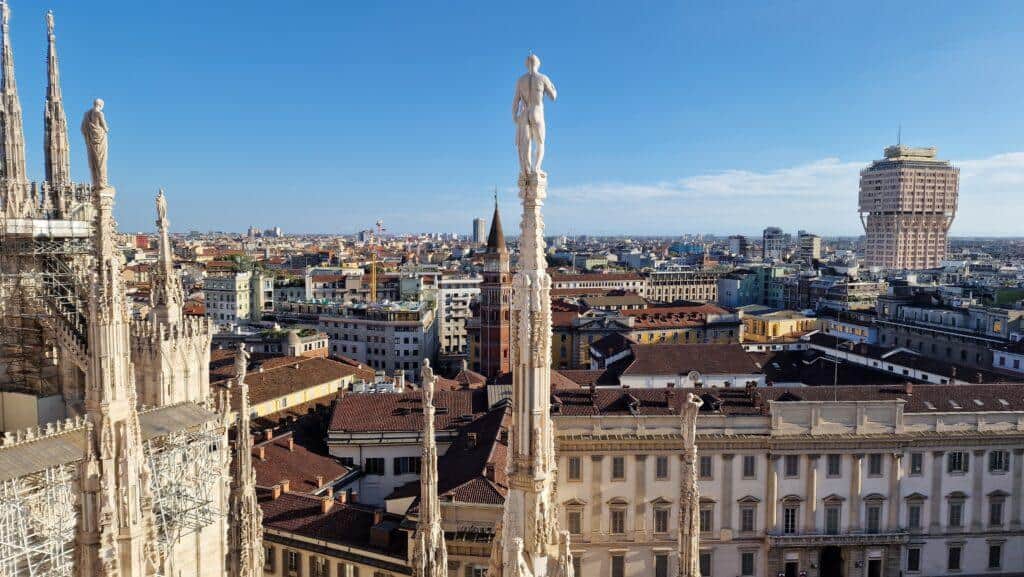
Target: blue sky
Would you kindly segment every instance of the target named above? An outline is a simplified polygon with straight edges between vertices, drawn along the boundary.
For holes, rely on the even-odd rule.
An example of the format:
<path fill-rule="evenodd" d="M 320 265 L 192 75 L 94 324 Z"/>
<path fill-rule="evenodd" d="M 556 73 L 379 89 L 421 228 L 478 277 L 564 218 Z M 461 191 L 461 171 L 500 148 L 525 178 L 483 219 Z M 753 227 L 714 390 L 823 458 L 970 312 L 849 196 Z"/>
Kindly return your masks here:
<path fill-rule="evenodd" d="M 507 2 L 169 1 L 12 0 L 12 32 L 20 93 L 25 113 L 31 175 L 42 173 L 42 108 L 45 80 L 45 6 L 55 13 L 76 178 L 87 179 L 78 122 L 93 97 L 105 97 L 111 133 L 110 179 L 119 189 L 118 216 L 122 230 L 152 230 L 154 193 L 166 186 L 173 230 L 244 230 L 248 225 L 281 226 L 287 232 L 350 232 L 369 227 L 380 217 L 391 232 L 442 231 L 469 233 L 472 216 L 489 216 L 492 186 L 499 186 L 507 227 L 517 223 L 511 94 L 527 50 L 535 50 L 559 91 L 559 101 L 548 108 L 549 232 L 662 234 L 756 232 L 768 224 L 829 234 L 857 234 L 856 171 L 894 141 L 900 124 L 905 144 L 933 145 L 962 168 L 960 211 L 952 233 L 1020 235 L 1024 206 L 1024 121 L 1020 106 L 1024 91 L 1024 2 Z"/>

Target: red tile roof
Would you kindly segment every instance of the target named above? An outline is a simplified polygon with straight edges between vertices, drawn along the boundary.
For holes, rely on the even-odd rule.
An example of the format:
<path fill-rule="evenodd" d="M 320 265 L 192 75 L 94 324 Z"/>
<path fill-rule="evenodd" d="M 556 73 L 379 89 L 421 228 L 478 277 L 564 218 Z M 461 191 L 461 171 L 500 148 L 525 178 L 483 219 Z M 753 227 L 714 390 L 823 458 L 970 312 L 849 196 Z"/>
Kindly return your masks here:
<path fill-rule="evenodd" d="M 295 440 L 291 432 L 286 432 L 268 441 L 257 443 L 253 450 L 253 460 L 257 486 L 270 487 L 286 479 L 290 482 L 290 490 L 294 492 L 313 493 L 322 488 L 317 482 L 317 476 L 321 476 L 326 484 L 339 480 L 350 472 L 350 468 L 343 466 L 337 458 L 310 451 Z M 258 458 L 262 452 L 264 459 Z"/>
<path fill-rule="evenodd" d="M 335 406 L 329 428 L 331 432 L 373 432 L 422 431 L 422 391 L 413 391 L 404 393 L 372 393 L 346 394 Z M 436 429 L 453 429 L 467 421 L 463 416 L 478 417 L 488 410 L 486 389 L 460 389 L 454 390 L 438 390 L 435 395 L 435 405 L 438 410 L 435 416 Z"/>
<path fill-rule="evenodd" d="M 738 344 L 640 344 L 631 346 L 634 358 L 622 375 L 678 375 L 696 371 L 706 375 L 727 374 L 759 374 L 763 372 L 753 357 Z"/>

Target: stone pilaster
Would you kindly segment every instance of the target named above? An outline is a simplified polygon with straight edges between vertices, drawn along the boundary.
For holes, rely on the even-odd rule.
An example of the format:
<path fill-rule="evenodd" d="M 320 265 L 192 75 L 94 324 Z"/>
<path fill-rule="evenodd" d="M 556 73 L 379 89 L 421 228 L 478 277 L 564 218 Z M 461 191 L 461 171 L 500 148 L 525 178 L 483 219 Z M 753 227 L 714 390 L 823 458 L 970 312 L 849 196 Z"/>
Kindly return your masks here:
<path fill-rule="evenodd" d="M 767 485 L 765 509 L 765 528 L 767 532 L 777 531 L 778 495 L 778 489 L 779 473 L 778 469 L 781 460 L 777 454 L 768 454 L 766 461 L 766 477 Z"/>
<path fill-rule="evenodd" d="M 970 526 L 973 531 L 980 531 L 983 527 L 983 507 L 985 500 L 984 495 L 983 476 L 986 465 L 984 459 L 986 452 L 983 448 L 972 451 L 973 456 L 971 500 L 971 522 Z"/>
<path fill-rule="evenodd" d="M 861 513 L 862 493 L 863 471 L 862 473 L 863 454 L 852 454 L 850 485 L 850 502 L 849 527 L 851 532 L 858 532 L 861 528 Z"/>
<path fill-rule="evenodd" d="M 889 477 L 888 522 L 889 530 L 894 531 L 898 529 L 900 525 L 900 516 L 902 500 L 901 487 L 903 474 L 902 469 L 902 460 L 903 454 L 895 451 L 891 456 Z"/>
<path fill-rule="evenodd" d="M 944 497 L 942 493 L 943 465 L 944 451 L 932 451 L 932 458 L 931 483 L 931 493 L 929 500 L 930 509 L 929 532 L 938 534 L 942 528 L 942 518 L 941 514 Z"/>
<path fill-rule="evenodd" d="M 821 456 L 817 454 L 810 454 L 807 460 L 807 470 L 805 491 L 806 497 L 806 506 L 804 510 L 804 528 L 803 532 L 810 533 L 814 533 L 816 529 L 816 515 L 818 503 L 817 491 L 818 464 Z"/>
<path fill-rule="evenodd" d="M 1013 449 L 1012 475 L 1013 479 L 1010 501 L 1010 529 L 1018 529 L 1021 527 L 1021 515 L 1022 493 L 1024 490 L 1024 449 Z"/>
<path fill-rule="evenodd" d="M 733 510 L 735 501 L 733 485 L 734 481 L 734 472 L 733 468 L 735 455 L 731 453 L 722 454 L 722 469 L 721 490 L 722 502 L 720 522 L 720 526 L 723 531 L 732 531 Z"/>

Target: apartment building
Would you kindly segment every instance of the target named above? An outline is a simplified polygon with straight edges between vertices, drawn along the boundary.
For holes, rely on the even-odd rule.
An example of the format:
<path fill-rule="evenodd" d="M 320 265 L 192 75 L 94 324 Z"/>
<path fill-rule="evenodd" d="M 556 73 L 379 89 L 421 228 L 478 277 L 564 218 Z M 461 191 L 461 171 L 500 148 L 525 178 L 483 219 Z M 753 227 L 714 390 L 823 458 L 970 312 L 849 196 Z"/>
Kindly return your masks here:
<path fill-rule="evenodd" d="M 252 303 L 251 294 L 251 281 L 252 273 L 248 271 L 242 272 L 221 273 L 209 276 L 204 280 L 203 289 L 206 311 L 206 316 L 212 320 L 217 328 L 222 330 L 227 329 L 235 325 L 247 323 L 250 319 Z"/>
<path fill-rule="evenodd" d="M 466 323 L 472 316 L 471 303 L 479 297 L 482 278 L 478 276 L 456 276 L 446 277 L 442 276 L 436 280 L 437 309 L 439 344 L 439 354 L 443 356 L 467 356 L 469 343 Z"/>

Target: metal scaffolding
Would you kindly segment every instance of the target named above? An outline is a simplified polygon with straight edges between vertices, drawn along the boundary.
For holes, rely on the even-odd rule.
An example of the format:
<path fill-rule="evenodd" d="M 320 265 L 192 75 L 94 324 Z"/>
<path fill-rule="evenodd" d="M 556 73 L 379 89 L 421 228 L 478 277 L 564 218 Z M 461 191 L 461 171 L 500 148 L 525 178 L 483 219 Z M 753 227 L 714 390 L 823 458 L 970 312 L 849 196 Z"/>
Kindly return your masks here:
<path fill-rule="evenodd" d="M 57 351 L 55 347 L 46 343 L 55 341 L 60 351 L 79 367 L 83 369 L 87 352 L 87 317 L 86 302 L 91 281 L 88 277 L 92 250 L 91 227 L 90 222 L 38 219 L 9 219 L 0 217 L 0 308 L 2 319 L 0 326 L 0 361 L 5 369 L 4 389 L 46 396 L 59 393 L 61 387 L 44 368 L 53 365 Z"/>
<path fill-rule="evenodd" d="M 0 483 L 0 575 L 34 577 L 72 577 L 74 564 L 74 542 L 77 519 L 74 483 L 76 473 L 73 465 L 64 464 L 30 475 L 7 480 Z"/>
<path fill-rule="evenodd" d="M 222 429 L 208 425 L 198 430 L 176 432 L 147 441 L 147 450 L 152 476 L 155 515 L 162 547 L 165 553 L 184 536 L 197 532 L 209 525 L 224 514 L 220 489 L 223 484 L 226 455 L 225 441 Z"/>

